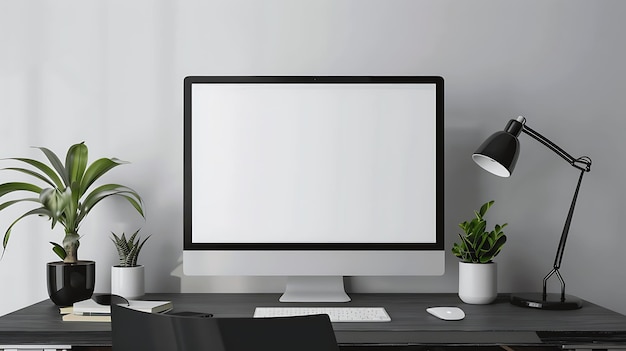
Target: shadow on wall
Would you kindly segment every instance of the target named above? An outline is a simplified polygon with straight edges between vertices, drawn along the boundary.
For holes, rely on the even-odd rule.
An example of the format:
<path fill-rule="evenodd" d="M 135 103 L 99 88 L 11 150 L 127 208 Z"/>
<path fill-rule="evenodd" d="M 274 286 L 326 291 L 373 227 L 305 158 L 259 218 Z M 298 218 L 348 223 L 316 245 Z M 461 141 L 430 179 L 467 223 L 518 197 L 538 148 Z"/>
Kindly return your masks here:
<path fill-rule="evenodd" d="M 446 277 L 453 280 L 456 285 L 458 281 L 458 258 L 451 254 L 452 243 L 459 241 L 458 233 L 462 232 L 458 225 L 472 216 L 474 210 L 483 203 L 493 198 L 483 187 L 481 181 L 484 175 L 480 168 L 474 163 L 471 157 L 472 152 L 477 148 L 484 138 L 484 133 L 478 128 L 471 129 L 464 125 L 463 127 L 446 127 L 445 134 L 445 214 Z"/>
<path fill-rule="evenodd" d="M 180 292 L 184 293 L 283 293 L 286 282 L 286 277 L 258 277 L 236 276 L 215 276 L 211 277 L 205 276 L 188 276 L 184 274 L 183 269 L 182 255 L 178 259 L 178 264 L 170 274 L 171 276 L 179 279 L 180 283 Z"/>

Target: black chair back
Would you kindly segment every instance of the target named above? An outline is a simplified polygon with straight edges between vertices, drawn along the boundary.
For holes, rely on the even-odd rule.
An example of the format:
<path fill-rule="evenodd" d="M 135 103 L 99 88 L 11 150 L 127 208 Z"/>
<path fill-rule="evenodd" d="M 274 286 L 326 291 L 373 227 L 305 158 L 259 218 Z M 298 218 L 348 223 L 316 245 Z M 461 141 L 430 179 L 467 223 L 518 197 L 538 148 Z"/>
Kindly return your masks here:
<path fill-rule="evenodd" d="M 121 306 L 113 305 L 111 309 L 112 315 L 112 338 L 114 351 L 197 351 L 201 350 L 214 351 L 250 351 L 254 350 L 289 351 L 339 351 L 331 322 L 327 315 L 274 318 L 210 318 L 146 313 Z"/>

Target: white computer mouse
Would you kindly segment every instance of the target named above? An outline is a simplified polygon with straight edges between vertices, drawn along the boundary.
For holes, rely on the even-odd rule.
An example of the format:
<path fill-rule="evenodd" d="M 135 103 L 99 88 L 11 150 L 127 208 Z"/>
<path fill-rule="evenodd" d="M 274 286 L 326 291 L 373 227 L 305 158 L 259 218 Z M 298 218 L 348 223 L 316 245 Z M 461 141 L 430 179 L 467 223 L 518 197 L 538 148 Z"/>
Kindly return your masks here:
<path fill-rule="evenodd" d="M 457 307 L 445 307 L 431 307 L 426 309 L 426 311 L 434 316 L 443 320 L 460 320 L 465 317 L 465 313 L 461 308 Z"/>

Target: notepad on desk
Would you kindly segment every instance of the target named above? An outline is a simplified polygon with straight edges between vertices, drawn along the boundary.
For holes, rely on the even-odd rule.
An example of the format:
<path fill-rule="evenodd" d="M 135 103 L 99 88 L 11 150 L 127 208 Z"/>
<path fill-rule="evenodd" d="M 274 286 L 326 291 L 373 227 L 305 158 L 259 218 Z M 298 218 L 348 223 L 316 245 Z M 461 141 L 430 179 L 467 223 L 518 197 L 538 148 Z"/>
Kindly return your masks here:
<path fill-rule="evenodd" d="M 98 304 L 93 299 L 88 299 L 74 303 L 72 307 L 66 307 L 60 309 L 63 321 L 83 321 L 106 322 L 110 322 L 110 306 Z M 129 300 L 128 308 L 150 313 L 161 313 L 169 311 L 174 307 L 171 301 L 134 300 Z"/>
<path fill-rule="evenodd" d="M 134 300 L 129 300 L 128 308 L 150 313 L 161 313 L 172 309 L 173 305 L 171 301 Z M 110 314 L 110 305 L 102 305 L 97 303 L 91 299 L 86 300 L 80 301 L 73 304 L 73 314 L 82 315 Z"/>

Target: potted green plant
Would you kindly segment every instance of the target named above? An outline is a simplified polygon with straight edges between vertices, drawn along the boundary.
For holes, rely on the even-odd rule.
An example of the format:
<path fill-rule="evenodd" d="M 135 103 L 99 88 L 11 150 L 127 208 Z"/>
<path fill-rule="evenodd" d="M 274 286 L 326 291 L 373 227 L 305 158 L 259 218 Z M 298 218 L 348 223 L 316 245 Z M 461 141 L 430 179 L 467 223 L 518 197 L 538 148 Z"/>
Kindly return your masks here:
<path fill-rule="evenodd" d="M 106 184 L 95 187 L 95 182 L 112 169 L 125 163 L 117 158 L 101 158 L 88 165 L 88 149 L 84 142 L 73 145 L 69 148 L 63 163 L 55 153 L 44 147 L 37 147 L 46 157 L 48 164 L 34 159 L 26 158 L 8 158 L 26 167 L 8 167 L 3 169 L 17 172 L 33 178 L 37 183 L 17 181 L 0 184 L 0 198 L 10 194 L 25 194 L 24 197 L 8 200 L 0 204 L 0 211 L 19 203 L 34 203 L 35 207 L 22 214 L 9 225 L 3 237 L 3 250 L 6 250 L 14 226 L 23 219 L 33 215 L 46 217 L 50 220 L 52 230 L 58 223 L 64 228 L 65 234 L 61 244 L 51 242 L 53 250 L 63 261 L 48 263 L 48 290 L 51 300 L 59 306 L 66 306 L 78 301 L 91 297 L 95 281 L 95 262 L 78 260 L 78 251 L 81 236 L 79 230 L 81 223 L 96 205 L 104 199 L 111 197 L 119 197 L 126 200 L 144 218 L 143 202 L 138 193 L 129 187 L 117 184 Z"/>
<path fill-rule="evenodd" d="M 117 265 L 113 266 L 111 272 L 111 293 L 130 299 L 137 298 L 145 294 L 145 279 L 144 266 L 138 264 L 138 256 L 149 236 L 142 240 L 138 237 L 139 229 L 127 239 L 123 232 L 120 237 L 113 232 L 111 239 L 115 247 L 119 257 L 119 261 Z"/>
<path fill-rule="evenodd" d="M 461 259 L 459 263 L 459 296 L 465 303 L 480 304 L 492 303 L 497 296 L 497 267 L 493 260 L 501 251 L 507 239 L 503 231 L 508 224 L 496 224 L 493 230 L 487 230 L 487 222 L 484 217 L 488 210 L 494 204 L 493 200 L 482 205 L 478 211 L 474 211 L 475 215 L 473 219 L 460 223 L 459 227 L 463 230 L 463 234 L 459 234 L 460 242 L 453 244 L 452 251 L 454 255 Z"/>

